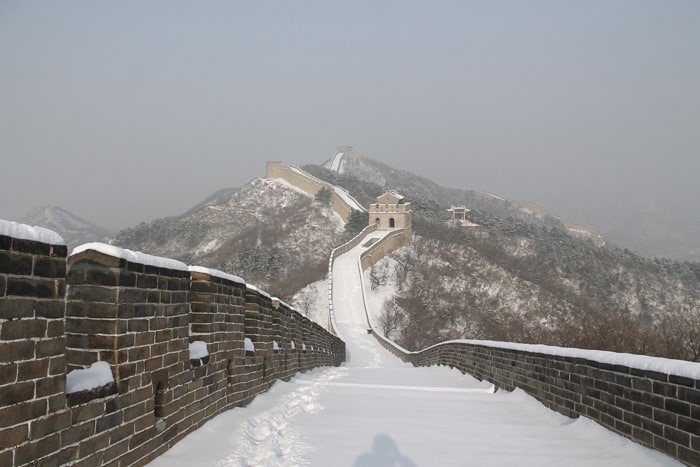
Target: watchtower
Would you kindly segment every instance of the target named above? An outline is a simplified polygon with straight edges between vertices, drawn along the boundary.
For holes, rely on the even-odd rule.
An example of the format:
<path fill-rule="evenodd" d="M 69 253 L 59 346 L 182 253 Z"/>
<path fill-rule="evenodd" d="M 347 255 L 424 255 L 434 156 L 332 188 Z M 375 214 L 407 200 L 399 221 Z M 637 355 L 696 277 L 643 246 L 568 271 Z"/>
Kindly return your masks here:
<path fill-rule="evenodd" d="M 378 197 L 376 203 L 370 205 L 369 212 L 369 225 L 376 224 L 378 230 L 407 229 L 411 228 L 412 218 L 411 204 L 405 202 L 403 196 L 392 190 L 385 193 Z"/>

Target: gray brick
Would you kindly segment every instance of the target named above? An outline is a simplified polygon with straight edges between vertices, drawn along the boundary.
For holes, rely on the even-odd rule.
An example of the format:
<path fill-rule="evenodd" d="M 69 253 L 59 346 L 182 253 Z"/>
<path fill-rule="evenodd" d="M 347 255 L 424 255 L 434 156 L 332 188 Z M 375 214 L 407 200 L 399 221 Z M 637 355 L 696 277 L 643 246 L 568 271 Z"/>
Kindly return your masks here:
<path fill-rule="evenodd" d="M 689 449 L 685 447 L 681 446 L 678 449 L 678 458 L 689 465 L 700 465 L 700 451 L 693 449 Z"/>
<path fill-rule="evenodd" d="M 689 434 L 668 426 L 664 426 L 664 437 L 669 440 L 677 444 L 684 446 L 690 446 L 690 436 Z"/>
<path fill-rule="evenodd" d="M 19 275 L 25 275 L 27 276 L 32 274 L 33 257 L 28 254 L 22 254 L 6 251 L 0 251 L 0 273 Z"/>
<path fill-rule="evenodd" d="M 0 334 L 0 338 L 3 340 L 9 340 L 28 339 L 32 338 L 43 337 L 46 335 L 47 321 L 43 319 L 23 319 L 21 320 L 6 321 L 2 326 Z"/>
<path fill-rule="evenodd" d="M 12 250 L 18 252 L 27 253 L 35 255 L 44 256 L 49 256 L 51 252 L 51 249 L 49 244 L 27 240 L 14 238 L 12 242 Z"/>
<path fill-rule="evenodd" d="M 58 292 L 55 280 L 32 277 L 13 277 L 11 276 L 7 278 L 6 293 L 7 296 L 20 296 L 36 298 L 56 298 Z"/>
<path fill-rule="evenodd" d="M 680 415 L 686 416 L 690 416 L 690 404 L 676 399 L 669 398 L 665 400 L 664 406 L 667 411 L 673 412 Z"/>
<path fill-rule="evenodd" d="M 45 258 L 39 257 L 35 259 L 34 264 L 33 275 L 48 278 L 65 278 L 66 274 L 66 264 L 65 260 L 58 258 Z"/>
<path fill-rule="evenodd" d="M 677 427 L 681 430 L 687 432 L 696 436 L 700 436 L 700 420 L 679 416 L 678 418 Z"/>
<path fill-rule="evenodd" d="M 146 303 L 148 295 L 145 290 L 133 289 L 120 289 L 118 296 L 118 303 Z"/>

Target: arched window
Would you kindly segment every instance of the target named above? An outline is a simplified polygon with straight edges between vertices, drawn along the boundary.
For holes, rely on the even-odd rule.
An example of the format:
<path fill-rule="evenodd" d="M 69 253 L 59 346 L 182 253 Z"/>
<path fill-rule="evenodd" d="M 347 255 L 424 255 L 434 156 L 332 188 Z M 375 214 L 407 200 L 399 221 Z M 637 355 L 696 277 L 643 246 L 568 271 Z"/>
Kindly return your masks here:
<path fill-rule="evenodd" d="M 394 218 L 390 218 L 389 221 L 389 228 L 395 228 L 395 220 Z"/>

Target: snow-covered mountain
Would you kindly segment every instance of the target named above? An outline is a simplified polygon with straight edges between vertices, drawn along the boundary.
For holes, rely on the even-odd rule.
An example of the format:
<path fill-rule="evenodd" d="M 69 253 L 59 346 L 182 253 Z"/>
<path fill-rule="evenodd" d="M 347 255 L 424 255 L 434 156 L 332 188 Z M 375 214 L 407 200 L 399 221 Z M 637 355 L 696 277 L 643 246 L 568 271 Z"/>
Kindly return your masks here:
<path fill-rule="evenodd" d="M 489 231 L 487 236 L 474 234 L 467 230 L 421 220 L 414 221 L 414 241 L 378 264 L 368 273 L 368 284 L 381 291 L 387 301 L 387 311 L 394 337 L 404 346 L 415 349 L 449 338 L 470 338 L 514 341 L 650 354 L 694 360 L 700 358 L 700 264 L 643 258 L 625 250 L 595 246 L 592 242 L 569 236 L 563 228 L 555 226 L 537 226 L 512 220 L 506 223 L 499 219 L 483 216 L 477 220 Z"/>
<path fill-rule="evenodd" d="M 438 219 L 447 216 L 445 209 L 454 206 L 464 205 L 469 208 L 504 217 L 513 217 L 536 223 L 549 222 L 557 222 L 565 226 L 571 235 L 590 239 L 598 245 L 603 245 L 605 241 L 600 233 L 588 226 L 575 224 L 534 203 L 511 200 L 489 193 L 473 190 L 445 187 L 431 180 L 403 170 L 393 168 L 364 156 L 348 148 L 342 148 L 332 158 L 324 163 L 322 168 L 310 166 L 304 168 L 322 178 L 328 178 L 335 183 L 354 185 L 347 188 L 357 197 L 362 198 L 364 192 L 370 191 L 374 194 L 368 185 L 373 185 L 383 190 L 397 190 L 412 201 L 413 207 L 423 215 Z"/>
<path fill-rule="evenodd" d="M 62 208 L 54 206 L 42 206 L 32 210 L 22 218 L 19 222 L 26 224 L 40 226 L 55 231 L 61 235 L 70 249 L 78 245 L 85 243 L 98 241 L 103 242 L 107 241 L 113 234 L 108 230 L 89 222 Z"/>
<path fill-rule="evenodd" d="M 414 348 L 449 337 L 472 337 L 606 348 L 612 350 L 647 351 L 654 333 L 666 340 L 653 342 L 655 347 L 700 342 L 700 308 L 700 264 L 647 259 L 606 244 L 588 229 L 568 224 L 535 205 L 517 204 L 491 194 L 442 187 L 431 181 L 360 157 L 336 158 L 330 165 L 336 172 L 320 166 L 305 166 L 314 175 L 346 189 L 363 204 L 367 205 L 386 189 L 394 188 L 404 194 L 414 208 L 414 243 L 392 256 L 391 263 L 373 271 L 368 284 L 394 283 L 394 289 L 384 293 L 390 300 L 389 310 L 411 320 L 398 325 L 402 344 Z M 325 306 L 326 294 L 324 286 L 329 252 L 349 238 L 341 218 L 325 203 L 282 180 L 255 179 L 240 189 L 220 190 L 179 216 L 158 219 L 121 231 L 113 241 L 116 245 L 236 274 L 315 315 L 314 309 Z M 469 220 L 481 226 L 472 230 L 446 226 L 446 206 L 463 204 L 472 209 Z"/>
<path fill-rule="evenodd" d="M 388 329 L 401 344 L 412 349 L 418 349 L 444 339 L 461 337 L 543 343 L 662 355 L 694 360 L 700 357 L 700 264 L 642 257 L 628 250 L 609 245 L 592 229 L 567 222 L 536 205 L 511 201 L 492 194 L 443 187 L 427 179 L 390 167 L 349 151 L 337 154 L 324 166 L 306 166 L 314 175 L 344 186 L 356 197 L 368 196 L 386 189 L 396 189 L 414 205 L 414 241 L 374 267 L 366 281 L 379 289 L 386 302 L 384 318 Z M 468 219 L 481 227 L 474 230 L 447 226 L 445 207 L 461 204 L 471 208 Z"/>
<path fill-rule="evenodd" d="M 238 190 L 221 190 L 180 216 L 157 219 L 119 232 L 113 242 L 118 246 L 176 259 L 192 264 L 215 268 L 244 277 L 248 281 L 284 298 L 305 285 L 323 277 L 326 271 L 329 252 L 345 239 L 344 222 L 331 208 L 315 200 L 311 196 L 281 180 L 269 180 L 257 178 Z"/>
<path fill-rule="evenodd" d="M 572 235 L 589 238 L 598 243 L 610 242 L 622 248 L 627 248 L 647 257 L 664 257 L 679 260 L 700 261 L 700 222 L 695 211 L 684 212 L 677 209 L 672 212 L 658 208 L 653 199 L 629 195 L 612 198 L 601 193 L 594 193 L 589 203 L 571 209 L 561 217 L 547 209 L 532 203 L 502 198 L 494 194 L 470 190 L 462 190 L 440 186 L 431 180 L 383 164 L 366 157 L 349 148 L 341 148 L 334 156 L 323 164 L 324 168 L 339 177 L 351 177 L 383 187 L 400 190 L 408 198 L 430 200 L 441 206 L 453 204 L 464 204 L 470 208 L 498 214 L 518 215 L 517 210 L 525 221 L 528 217 L 557 219 L 564 224 Z M 589 225 L 583 225 L 572 222 L 567 218 L 575 218 Z M 600 209 L 599 206 L 610 206 L 610 209 Z"/>

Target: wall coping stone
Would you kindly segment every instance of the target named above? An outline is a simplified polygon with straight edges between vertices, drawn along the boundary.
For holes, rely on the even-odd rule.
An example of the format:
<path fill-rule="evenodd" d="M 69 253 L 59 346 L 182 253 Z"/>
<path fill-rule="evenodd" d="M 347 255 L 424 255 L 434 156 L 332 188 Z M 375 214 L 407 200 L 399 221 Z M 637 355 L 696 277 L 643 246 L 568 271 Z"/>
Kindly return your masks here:
<path fill-rule="evenodd" d="M 200 266 L 191 266 L 187 269 L 191 272 L 203 274 L 237 283 L 242 285 L 246 285 L 246 281 L 240 277 L 215 269 L 208 268 Z"/>
<path fill-rule="evenodd" d="M 147 254 L 122 248 L 116 246 L 98 242 L 94 242 L 81 245 L 75 248 L 70 256 L 72 257 L 89 250 L 97 251 L 103 254 L 125 260 L 130 263 L 136 263 L 146 266 L 150 266 L 158 268 L 189 272 L 189 268 L 185 263 L 172 259 Z"/>
<path fill-rule="evenodd" d="M 700 380 L 700 363 L 687 361 L 625 353 L 619 353 L 607 351 L 561 347 L 538 344 L 529 344 L 484 340 L 459 339 L 455 340 L 445 341 L 415 352 L 409 351 L 390 341 L 389 342 L 400 351 L 409 354 L 417 354 L 441 346 L 449 344 L 465 344 L 486 347 L 496 349 L 505 349 L 535 354 L 587 360 L 588 361 L 617 367 L 616 371 L 626 368 L 677 376 Z"/>
<path fill-rule="evenodd" d="M 26 240 L 53 245 L 66 245 L 64 240 L 57 232 L 41 227 L 28 225 L 0 219 L 0 236 L 12 237 L 16 239 Z"/>

